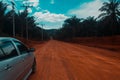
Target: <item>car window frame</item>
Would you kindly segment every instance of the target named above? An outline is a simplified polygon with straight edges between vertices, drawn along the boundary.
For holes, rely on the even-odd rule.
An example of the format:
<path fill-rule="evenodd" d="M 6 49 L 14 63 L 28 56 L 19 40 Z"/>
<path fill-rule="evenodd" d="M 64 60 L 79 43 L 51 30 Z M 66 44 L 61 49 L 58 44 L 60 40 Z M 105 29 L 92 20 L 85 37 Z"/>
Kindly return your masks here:
<path fill-rule="evenodd" d="M 14 44 L 19 52 L 20 55 L 28 53 L 29 48 L 23 43 L 17 40 L 13 40 Z M 24 52 L 21 52 L 18 47 L 16 43 L 17 42 L 21 44 L 25 47 L 28 49 Z"/>
<path fill-rule="evenodd" d="M 10 56 L 6 54 L 2 47 L 1 45 L 0 48 L 2 52 L 2 53 L 4 56 L 4 58 L 2 59 L 0 59 L 0 61 L 2 61 L 14 58 L 19 56 L 18 52 L 15 46 L 11 40 L 6 40 L 1 42 L 4 42 L 2 43 L 10 42 L 12 46 L 13 46 L 16 51 L 16 55 L 11 57 L 8 57 Z"/>

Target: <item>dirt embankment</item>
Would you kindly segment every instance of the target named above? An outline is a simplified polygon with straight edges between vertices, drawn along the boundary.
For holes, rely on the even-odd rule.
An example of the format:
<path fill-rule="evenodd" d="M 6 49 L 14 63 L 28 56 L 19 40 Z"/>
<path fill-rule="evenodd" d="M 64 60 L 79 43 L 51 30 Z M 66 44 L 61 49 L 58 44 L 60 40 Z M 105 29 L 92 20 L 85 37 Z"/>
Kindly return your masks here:
<path fill-rule="evenodd" d="M 120 80 L 120 53 L 112 51 L 99 48 L 85 46 L 77 44 L 71 43 L 62 42 L 53 40 L 52 40 L 48 42 L 43 44 L 35 44 L 34 47 L 36 48 L 35 57 L 36 55 L 37 65 L 37 69 L 36 73 L 30 76 L 29 79 L 30 80 Z"/>
<path fill-rule="evenodd" d="M 120 53 L 120 36 L 112 36 L 108 37 L 93 37 L 79 38 L 75 38 L 69 41 L 70 42 L 79 44 L 88 46 L 92 47 L 96 47 L 104 49 L 107 49 L 113 51 L 119 51 Z"/>

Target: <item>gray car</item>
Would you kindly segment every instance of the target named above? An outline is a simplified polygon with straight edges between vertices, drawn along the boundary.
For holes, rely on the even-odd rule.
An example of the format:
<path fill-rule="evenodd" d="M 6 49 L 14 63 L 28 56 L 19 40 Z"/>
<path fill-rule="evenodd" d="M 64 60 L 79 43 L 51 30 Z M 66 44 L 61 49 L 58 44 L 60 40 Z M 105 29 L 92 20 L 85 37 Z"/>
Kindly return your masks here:
<path fill-rule="evenodd" d="M 33 53 L 36 50 L 33 48 L 28 48 L 20 41 L 16 39 L 12 38 L 8 38 L 0 37 L 0 80 L 26 80 L 30 74 L 35 72 L 36 62 L 35 57 Z"/>

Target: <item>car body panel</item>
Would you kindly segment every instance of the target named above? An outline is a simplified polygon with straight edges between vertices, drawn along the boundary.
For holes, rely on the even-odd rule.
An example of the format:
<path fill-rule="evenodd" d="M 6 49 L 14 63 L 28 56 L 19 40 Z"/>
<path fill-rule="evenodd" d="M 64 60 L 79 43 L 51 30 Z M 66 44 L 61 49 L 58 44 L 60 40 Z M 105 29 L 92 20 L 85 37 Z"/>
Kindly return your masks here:
<path fill-rule="evenodd" d="M 34 56 L 33 52 L 29 52 L 27 51 L 23 54 L 21 53 L 17 45 L 14 41 L 18 41 L 20 44 L 24 44 L 22 42 L 16 39 L 12 38 L 0 38 L 0 44 L 1 46 L 2 42 L 6 41 L 10 41 L 14 46 L 17 52 L 16 52 L 17 54 L 18 55 L 11 58 L 1 60 L 3 59 L 0 59 L 0 79 L 3 80 L 23 80 L 27 79 L 29 73 L 30 75 L 32 67 L 32 66 L 34 62 L 35 57 Z M 4 53 L 1 53 L 2 49 L 0 46 L 1 51 L 0 49 L 0 56 L 3 55 L 7 54 L 3 52 Z M 9 52 L 9 49 L 5 49 L 8 50 Z"/>
<path fill-rule="evenodd" d="M 23 71 L 24 67 L 23 64 L 24 66 L 24 62 L 22 60 L 21 56 L 16 56 L 16 57 L 6 60 L 0 62 L 1 71 L 0 72 L 0 79 L 5 80 L 15 80 L 18 78 L 16 77 L 20 77 L 18 76 L 22 74 L 24 70 Z M 7 69 L 8 66 L 9 69 Z"/>

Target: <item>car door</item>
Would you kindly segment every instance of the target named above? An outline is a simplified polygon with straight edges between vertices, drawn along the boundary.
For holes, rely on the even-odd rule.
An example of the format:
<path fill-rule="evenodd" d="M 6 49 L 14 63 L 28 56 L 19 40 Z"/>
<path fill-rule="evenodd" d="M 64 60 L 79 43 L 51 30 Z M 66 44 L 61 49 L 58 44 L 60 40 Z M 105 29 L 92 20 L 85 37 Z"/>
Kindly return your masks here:
<path fill-rule="evenodd" d="M 0 80 L 15 80 L 19 78 L 19 76 L 23 71 L 24 66 L 23 65 L 23 61 L 21 57 L 21 55 L 20 57 L 15 47 L 11 41 L 6 41 L 4 42 L 0 42 L 0 55 L 1 53 L 0 58 Z"/>
<path fill-rule="evenodd" d="M 32 66 L 34 59 L 33 53 L 29 52 L 28 48 L 22 43 L 18 41 L 14 41 L 14 42 L 16 45 L 20 53 L 20 57 L 21 55 L 24 60 L 24 66 L 25 70 L 24 68 L 24 73 L 22 74 L 27 74 L 30 70 Z"/>

